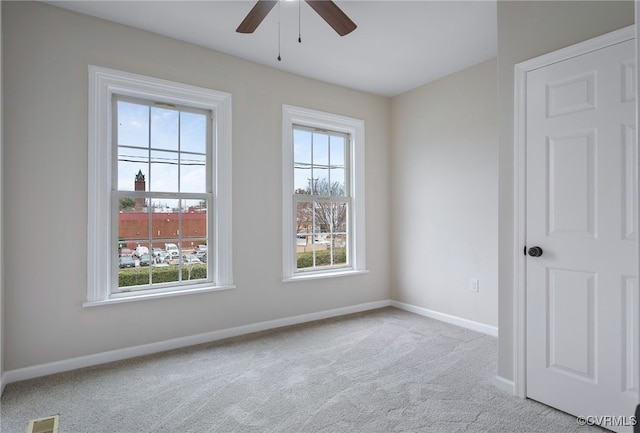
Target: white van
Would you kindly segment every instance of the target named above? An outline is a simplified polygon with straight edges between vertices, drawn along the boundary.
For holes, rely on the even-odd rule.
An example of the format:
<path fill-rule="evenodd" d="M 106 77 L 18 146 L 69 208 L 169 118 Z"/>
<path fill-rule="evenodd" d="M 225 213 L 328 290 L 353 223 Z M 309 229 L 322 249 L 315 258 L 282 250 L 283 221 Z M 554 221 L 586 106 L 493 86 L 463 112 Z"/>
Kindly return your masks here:
<path fill-rule="evenodd" d="M 165 243 L 165 249 L 171 256 L 172 257 L 177 257 L 181 254 L 179 254 L 179 249 L 177 245 L 172 243 Z"/>
<path fill-rule="evenodd" d="M 144 246 L 138 245 L 135 250 L 135 254 L 139 259 L 142 255 L 146 254 L 150 254 L 149 253 L 148 247 Z"/>

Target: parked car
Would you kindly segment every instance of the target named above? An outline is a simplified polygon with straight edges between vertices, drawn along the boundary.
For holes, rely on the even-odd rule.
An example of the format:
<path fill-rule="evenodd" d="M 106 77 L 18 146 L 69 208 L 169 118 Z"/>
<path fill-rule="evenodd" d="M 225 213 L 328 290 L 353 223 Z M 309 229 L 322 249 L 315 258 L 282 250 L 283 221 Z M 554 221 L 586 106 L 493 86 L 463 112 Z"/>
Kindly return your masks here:
<path fill-rule="evenodd" d="M 160 248 L 156 247 L 157 248 L 153 248 L 152 253 L 154 257 L 158 257 L 162 255 L 162 253 L 166 253 L 164 252 L 166 251 Z"/>
<path fill-rule="evenodd" d="M 133 252 L 131 249 L 127 248 L 122 248 L 120 251 L 120 256 L 122 257 L 127 256 L 125 257 L 129 257 L 133 256 Z"/>
<path fill-rule="evenodd" d="M 135 256 L 137 256 L 139 258 L 146 254 L 148 255 L 149 254 L 149 250 L 148 247 L 144 246 L 138 245 L 135 250 Z"/>
<path fill-rule="evenodd" d="M 140 256 L 139 261 L 140 266 L 149 266 L 150 264 L 150 255 L 148 254 L 142 254 L 144 255 Z"/>
<path fill-rule="evenodd" d="M 204 256 L 205 260 L 204 261 L 206 262 L 207 251 L 206 248 L 204 250 L 198 249 L 198 250 L 193 252 L 193 253 L 201 262 Z"/>
<path fill-rule="evenodd" d="M 201 263 L 201 261 L 195 254 L 194 254 L 187 255 L 183 255 L 183 263 L 186 264 L 192 264 Z"/>
<path fill-rule="evenodd" d="M 172 257 L 169 253 L 163 250 L 160 254 L 155 257 L 154 260 L 156 264 L 168 263 L 169 259 L 173 258 Z"/>
<path fill-rule="evenodd" d="M 119 259 L 119 268 L 134 268 L 135 266 L 135 261 L 131 255 L 127 255 L 125 256 L 121 256 Z"/>
<path fill-rule="evenodd" d="M 206 263 L 207 263 L 207 253 L 205 252 L 203 253 L 197 253 L 196 256 L 201 262 Z M 199 255 L 200 254 L 202 255 Z"/>
<path fill-rule="evenodd" d="M 165 245 L 165 249 L 172 257 L 175 256 L 179 256 L 179 249 L 177 245 L 172 243 L 166 243 Z"/>
<path fill-rule="evenodd" d="M 177 265 L 184 262 L 185 261 L 178 256 L 170 256 L 166 261 L 165 259 L 165 263 L 167 263 L 170 265 Z"/>

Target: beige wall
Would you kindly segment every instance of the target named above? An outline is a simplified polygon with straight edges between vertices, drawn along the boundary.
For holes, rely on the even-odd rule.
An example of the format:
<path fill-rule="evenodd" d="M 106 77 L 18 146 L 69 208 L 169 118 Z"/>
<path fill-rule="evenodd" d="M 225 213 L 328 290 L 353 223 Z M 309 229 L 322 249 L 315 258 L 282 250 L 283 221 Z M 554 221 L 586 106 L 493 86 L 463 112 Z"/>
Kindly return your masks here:
<path fill-rule="evenodd" d="M 5 370 L 9 370 L 263 321 L 370 302 L 389 299 L 389 173 L 390 103 L 388 99 L 295 76 L 185 43 L 37 3 L 11 2 L 3 4 L 4 58 L 4 88 L 5 114 L 4 196 L 5 238 L 5 350 Z M 87 308 L 81 306 L 86 297 L 87 187 L 87 64 L 107 67 L 229 92 L 233 94 L 233 190 L 235 290 Z M 342 278 L 291 283 L 281 283 L 281 114 L 283 103 L 364 119 L 366 123 L 366 225 L 368 274 Z"/>
<path fill-rule="evenodd" d="M 498 325 L 498 226 L 497 127 L 496 106 L 497 102 L 496 59 L 492 59 L 393 98 L 392 103 L 392 207 L 392 299 L 423 308 L 492 326 Z M 470 292 L 469 287 L 471 278 L 479 279 L 480 289 L 478 293 Z"/>
<path fill-rule="evenodd" d="M 513 87 L 514 64 L 594 37 L 623 27 L 634 24 L 634 1 L 507 1 L 499 0 L 498 5 L 498 73 L 499 165 L 499 327 L 500 331 L 498 375 L 509 380 L 513 379 L 514 338 L 513 333 L 513 279 L 514 259 L 513 214 L 514 210 L 513 183 Z"/>

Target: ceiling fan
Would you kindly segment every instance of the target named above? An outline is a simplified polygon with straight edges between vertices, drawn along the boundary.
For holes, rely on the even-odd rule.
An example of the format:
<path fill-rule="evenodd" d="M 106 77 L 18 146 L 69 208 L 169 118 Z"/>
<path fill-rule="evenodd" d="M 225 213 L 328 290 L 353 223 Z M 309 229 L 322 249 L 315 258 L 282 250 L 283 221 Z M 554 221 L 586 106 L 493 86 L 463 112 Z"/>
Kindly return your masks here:
<path fill-rule="evenodd" d="M 305 2 L 329 24 L 340 36 L 344 36 L 356 29 L 356 25 L 332 0 L 305 0 Z M 257 2 L 235 31 L 239 33 L 253 33 L 273 7 L 277 4 L 279 0 L 258 0 Z"/>

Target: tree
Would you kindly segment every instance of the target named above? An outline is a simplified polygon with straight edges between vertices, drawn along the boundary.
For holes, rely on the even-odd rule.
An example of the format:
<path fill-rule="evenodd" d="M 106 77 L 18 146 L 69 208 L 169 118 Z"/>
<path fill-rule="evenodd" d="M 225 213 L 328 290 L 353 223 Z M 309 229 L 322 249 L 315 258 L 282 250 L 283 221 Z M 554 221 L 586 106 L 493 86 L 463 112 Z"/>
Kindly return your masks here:
<path fill-rule="evenodd" d="M 331 197 L 345 197 L 345 191 L 344 184 L 340 182 L 329 182 L 327 178 L 319 179 L 309 180 L 309 185 L 307 189 L 299 189 L 294 192 L 300 195 L 315 195 L 316 199 L 311 199 L 307 202 L 298 202 L 296 211 L 297 227 L 297 233 L 303 232 L 310 233 L 346 233 L 347 209 L 348 207 L 346 203 L 334 202 L 322 198 Z M 336 240 L 332 238 L 332 244 Z"/>
<path fill-rule="evenodd" d="M 121 212 L 132 211 L 135 207 L 135 202 L 132 198 L 128 197 L 120 197 L 119 200 L 119 209 Z"/>

